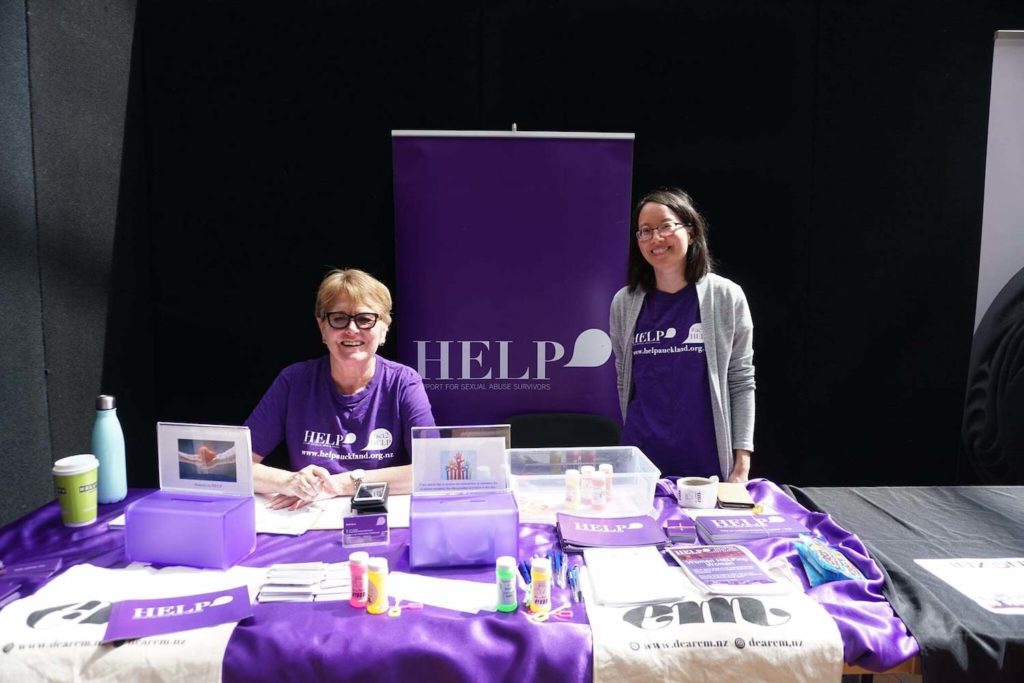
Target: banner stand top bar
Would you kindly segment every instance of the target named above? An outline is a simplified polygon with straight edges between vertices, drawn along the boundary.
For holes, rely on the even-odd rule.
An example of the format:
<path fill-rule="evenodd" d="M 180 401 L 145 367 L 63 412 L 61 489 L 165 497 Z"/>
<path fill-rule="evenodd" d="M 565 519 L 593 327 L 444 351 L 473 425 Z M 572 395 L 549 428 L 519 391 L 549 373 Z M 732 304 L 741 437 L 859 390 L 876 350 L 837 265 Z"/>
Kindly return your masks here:
<path fill-rule="evenodd" d="M 540 131 L 465 131 L 421 130 L 392 130 L 392 137 L 467 137 L 490 138 L 550 138 L 577 139 L 612 139 L 631 140 L 635 139 L 635 134 L 631 133 L 568 132 Z"/>

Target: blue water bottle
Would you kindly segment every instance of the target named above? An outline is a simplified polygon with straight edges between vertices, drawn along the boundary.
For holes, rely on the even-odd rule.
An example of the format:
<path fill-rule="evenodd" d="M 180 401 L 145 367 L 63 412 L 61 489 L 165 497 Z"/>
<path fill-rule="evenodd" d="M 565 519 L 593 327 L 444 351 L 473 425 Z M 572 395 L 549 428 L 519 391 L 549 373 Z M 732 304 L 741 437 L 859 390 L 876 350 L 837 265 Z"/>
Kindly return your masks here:
<path fill-rule="evenodd" d="M 96 417 L 92 434 L 91 446 L 92 452 L 99 461 L 97 501 L 102 504 L 114 503 L 123 500 L 127 493 L 125 454 L 125 443 L 121 426 L 117 417 L 114 397 L 109 395 L 99 395 L 96 402 Z"/>

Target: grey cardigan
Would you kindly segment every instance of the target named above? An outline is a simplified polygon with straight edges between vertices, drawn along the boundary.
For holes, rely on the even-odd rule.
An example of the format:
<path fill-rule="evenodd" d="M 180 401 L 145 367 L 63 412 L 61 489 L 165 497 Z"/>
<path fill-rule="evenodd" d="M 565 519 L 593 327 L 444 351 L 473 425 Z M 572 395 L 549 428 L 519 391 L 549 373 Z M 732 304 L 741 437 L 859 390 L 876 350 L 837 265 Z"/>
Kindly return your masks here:
<path fill-rule="evenodd" d="M 753 438 L 755 411 L 755 371 L 753 363 L 753 324 L 746 298 L 739 285 L 715 274 L 708 274 L 696 283 L 709 376 L 711 402 L 717 447 L 722 477 L 726 479 L 733 468 L 733 449 L 753 450 Z M 628 288 L 621 288 L 613 298 L 610 314 L 610 334 L 615 360 L 620 407 L 624 421 L 633 389 L 632 378 L 632 338 L 646 292 L 640 289 L 630 292 Z"/>

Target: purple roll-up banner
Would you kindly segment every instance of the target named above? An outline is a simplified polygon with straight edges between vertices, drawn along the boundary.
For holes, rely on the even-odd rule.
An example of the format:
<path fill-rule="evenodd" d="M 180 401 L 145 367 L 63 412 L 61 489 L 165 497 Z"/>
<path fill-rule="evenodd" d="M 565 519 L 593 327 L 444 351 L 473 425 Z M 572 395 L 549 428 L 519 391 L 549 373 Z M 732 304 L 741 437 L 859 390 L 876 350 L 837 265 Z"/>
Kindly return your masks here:
<path fill-rule="evenodd" d="M 107 628 L 102 643 L 108 643 L 113 641 L 151 636 L 239 621 L 252 615 L 253 611 L 247 587 L 243 585 L 232 589 L 196 595 L 140 600 L 126 600 L 112 604 Z"/>
<path fill-rule="evenodd" d="M 421 374 L 438 424 L 493 424 L 516 414 L 546 412 L 592 413 L 620 419 L 608 328 L 610 298 L 625 282 L 630 204 L 633 134 L 409 131 L 393 131 L 393 145 L 397 286 L 395 305 L 400 359 Z"/>

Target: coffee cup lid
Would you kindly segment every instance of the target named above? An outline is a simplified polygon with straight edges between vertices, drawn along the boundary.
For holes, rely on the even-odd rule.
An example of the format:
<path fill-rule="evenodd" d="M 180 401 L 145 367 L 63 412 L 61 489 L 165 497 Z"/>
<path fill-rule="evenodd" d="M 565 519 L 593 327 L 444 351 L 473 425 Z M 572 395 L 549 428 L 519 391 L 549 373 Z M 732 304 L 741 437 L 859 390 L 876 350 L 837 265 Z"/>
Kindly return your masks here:
<path fill-rule="evenodd" d="M 98 467 L 98 459 L 92 454 L 80 454 L 63 458 L 56 461 L 53 466 L 53 474 L 59 476 L 64 476 L 83 473 Z"/>

